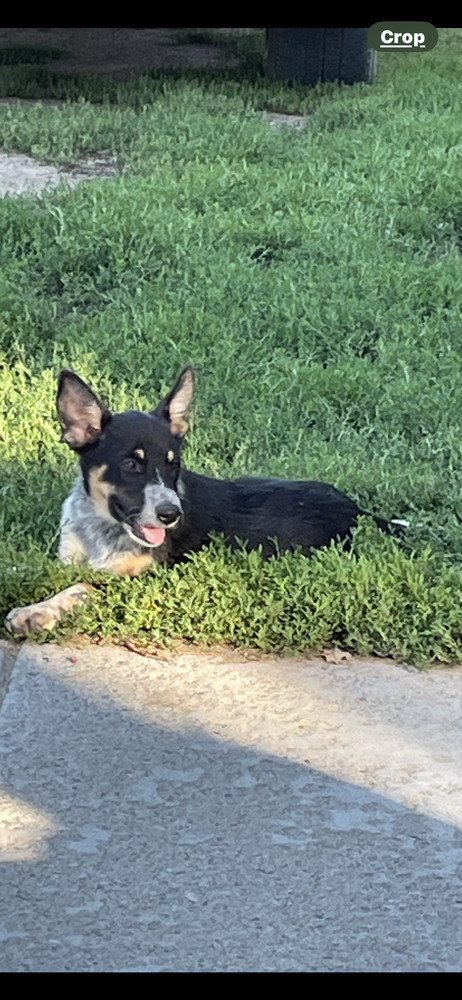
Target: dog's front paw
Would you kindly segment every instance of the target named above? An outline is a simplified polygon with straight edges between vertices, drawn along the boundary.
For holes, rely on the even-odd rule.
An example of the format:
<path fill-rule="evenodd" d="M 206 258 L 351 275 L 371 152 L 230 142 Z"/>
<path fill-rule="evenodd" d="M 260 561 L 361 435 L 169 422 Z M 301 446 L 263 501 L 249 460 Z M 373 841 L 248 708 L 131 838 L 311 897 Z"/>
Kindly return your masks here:
<path fill-rule="evenodd" d="M 13 609 L 6 617 L 6 628 L 14 635 L 23 637 L 40 630 L 51 630 L 57 623 L 64 613 L 72 609 L 75 604 L 82 603 L 87 599 L 90 587 L 85 584 L 76 584 L 48 599 L 35 604 Z"/>
<path fill-rule="evenodd" d="M 54 627 L 61 615 L 60 609 L 53 610 L 47 605 L 47 601 L 27 606 L 16 608 L 9 612 L 6 619 L 6 627 L 13 635 L 22 636 L 26 636 L 35 631 L 42 630 L 49 630 Z"/>

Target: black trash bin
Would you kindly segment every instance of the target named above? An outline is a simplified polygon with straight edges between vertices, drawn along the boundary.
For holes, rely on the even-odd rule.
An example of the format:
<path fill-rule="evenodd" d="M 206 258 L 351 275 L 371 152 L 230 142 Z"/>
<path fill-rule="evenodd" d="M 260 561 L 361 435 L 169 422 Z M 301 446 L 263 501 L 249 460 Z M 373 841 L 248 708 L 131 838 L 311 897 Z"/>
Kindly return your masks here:
<path fill-rule="evenodd" d="M 367 40 L 368 28 L 266 28 L 266 73 L 269 78 L 312 85 L 320 81 L 332 81 L 337 80 L 349 84 L 360 82 L 372 83 L 375 79 L 377 52 L 369 47 Z"/>

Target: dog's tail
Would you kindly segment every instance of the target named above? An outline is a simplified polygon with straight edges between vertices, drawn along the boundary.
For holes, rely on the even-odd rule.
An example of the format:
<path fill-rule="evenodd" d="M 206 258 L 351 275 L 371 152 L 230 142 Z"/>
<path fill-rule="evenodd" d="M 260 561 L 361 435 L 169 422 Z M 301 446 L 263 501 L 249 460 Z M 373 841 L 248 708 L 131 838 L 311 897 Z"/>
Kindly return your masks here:
<path fill-rule="evenodd" d="M 405 534 L 406 529 L 409 527 L 409 522 L 404 519 L 393 519 L 389 521 L 383 518 L 373 515 L 375 522 L 381 530 L 388 534 L 394 535 L 400 537 Z"/>

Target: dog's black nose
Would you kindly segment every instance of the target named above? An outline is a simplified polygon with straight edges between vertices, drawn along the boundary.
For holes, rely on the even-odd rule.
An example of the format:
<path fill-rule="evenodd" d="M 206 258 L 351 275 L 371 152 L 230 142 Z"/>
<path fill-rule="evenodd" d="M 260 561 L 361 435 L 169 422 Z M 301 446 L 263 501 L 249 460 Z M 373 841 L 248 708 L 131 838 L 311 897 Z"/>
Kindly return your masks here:
<path fill-rule="evenodd" d="M 157 506 L 155 511 L 157 519 L 163 524 L 168 526 L 177 521 L 182 511 L 177 506 L 166 502 Z"/>

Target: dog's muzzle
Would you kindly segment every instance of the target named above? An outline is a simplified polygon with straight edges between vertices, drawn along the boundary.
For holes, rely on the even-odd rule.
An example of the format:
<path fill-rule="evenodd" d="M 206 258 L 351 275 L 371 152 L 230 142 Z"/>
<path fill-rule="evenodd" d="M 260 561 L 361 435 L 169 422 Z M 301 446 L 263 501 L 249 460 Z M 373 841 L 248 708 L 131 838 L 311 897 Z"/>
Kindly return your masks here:
<path fill-rule="evenodd" d="M 142 511 L 139 518 L 126 527 L 129 532 L 131 528 L 136 538 L 144 544 L 152 547 L 156 547 L 163 544 L 165 540 L 167 530 L 174 528 L 179 522 L 182 512 L 181 508 L 175 504 L 165 502 L 156 506 L 154 519 L 145 520 L 146 516 Z"/>
<path fill-rule="evenodd" d="M 114 517 L 121 522 L 129 535 L 138 542 L 149 547 L 158 547 L 164 543 L 167 531 L 175 527 L 178 523 L 183 513 L 181 505 L 176 492 L 164 486 L 148 485 L 144 491 L 144 503 L 140 510 L 124 509 L 123 503 L 115 497 L 111 498 L 111 511 Z"/>

